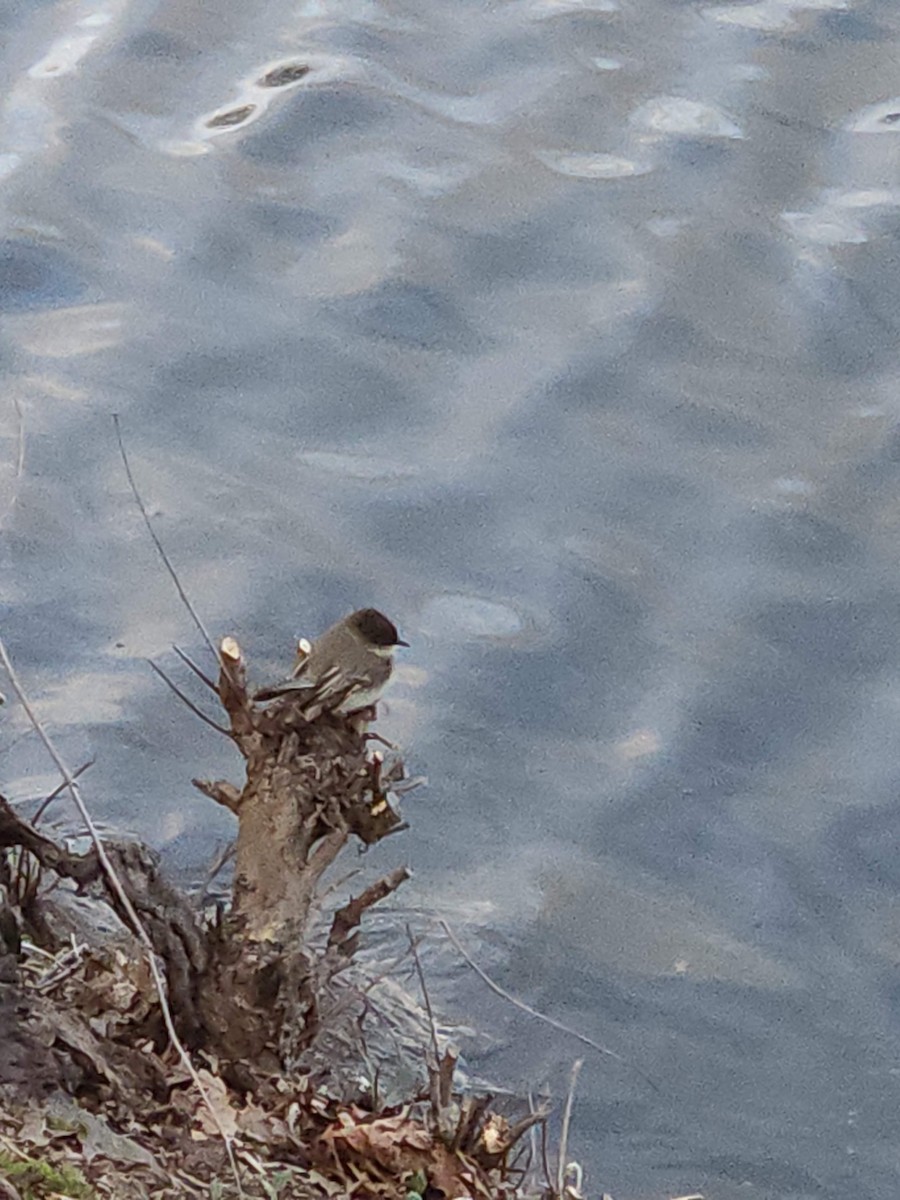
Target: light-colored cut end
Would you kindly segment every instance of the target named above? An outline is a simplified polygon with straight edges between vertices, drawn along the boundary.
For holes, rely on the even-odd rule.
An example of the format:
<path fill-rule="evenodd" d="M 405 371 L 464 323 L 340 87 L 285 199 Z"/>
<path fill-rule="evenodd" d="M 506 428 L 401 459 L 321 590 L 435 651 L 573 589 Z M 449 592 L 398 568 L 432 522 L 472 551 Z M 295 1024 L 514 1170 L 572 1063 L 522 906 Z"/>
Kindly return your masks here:
<path fill-rule="evenodd" d="M 220 643 L 220 653 L 222 657 L 232 662 L 236 663 L 240 661 L 242 657 L 242 653 L 239 645 L 236 639 L 231 636 L 225 636 Z"/>

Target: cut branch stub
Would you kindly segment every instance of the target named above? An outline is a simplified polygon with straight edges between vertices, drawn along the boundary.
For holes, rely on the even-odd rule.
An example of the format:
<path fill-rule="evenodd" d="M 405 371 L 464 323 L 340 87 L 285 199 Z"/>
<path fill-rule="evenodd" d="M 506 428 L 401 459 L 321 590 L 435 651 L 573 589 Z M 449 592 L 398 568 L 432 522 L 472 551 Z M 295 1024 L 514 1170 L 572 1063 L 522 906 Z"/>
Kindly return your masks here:
<path fill-rule="evenodd" d="M 218 691 L 221 702 L 230 719 L 232 735 L 244 751 L 242 739 L 253 736 L 255 730 L 254 713 L 246 685 L 246 668 L 240 647 L 235 638 L 229 636 L 222 639 L 219 648 L 220 671 L 218 685 Z"/>
<path fill-rule="evenodd" d="M 318 953 L 310 947 L 310 925 L 320 899 L 322 878 L 353 836 L 368 846 L 403 826 L 390 802 L 389 788 L 404 773 L 401 762 L 385 765 L 382 754 L 370 752 L 366 717 L 359 713 L 347 718 L 329 710 L 309 719 L 299 694 L 281 696 L 265 706 L 255 703 L 248 691 L 246 664 L 237 641 L 227 637 L 220 642 L 217 690 L 230 722 L 230 734 L 245 760 L 247 777 L 241 790 L 224 781 L 194 781 L 198 788 L 238 817 L 231 913 L 218 926 L 216 943 L 211 949 L 213 986 L 199 996 L 212 1047 L 232 1061 L 273 1051 L 284 1066 L 296 1061 L 319 1030 L 319 994 L 330 977 L 345 966 L 356 948 L 355 931 L 366 909 L 391 893 L 409 874 L 403 867 L 369 887 L 335 914 L 327 947 Z"/>
<path fill-rule="evenodd" d="M 241 799 L 241 791 L 230 782 L 221 780 L 215 781 L 209 781 L 194 778 L 192 782 L 193 786 L 207 796 L 236 814 L 239 810 Z"/>
<path fill-rule="evenodd" d="M 384 899 L 410 877 L 411 873 L 407 867 L 400 867 L 376 882 L 335 912 L 328 941 L 328 948 L 340 950 L 347 958 L 351 957 L 355 945 L 351 936 L 360 923 L 365 910 Z"/>
<path fill-rule="evenodd" d="M 384 772 L 381 754 L 369 754 L 365 723 L 356 716 L 346 717 L 327 710 L 310 722 L 304 713 L 302 697 L 285 695 L 263 708 L 253 702 L 247 689 L 245 661 L 235 638 L 224 638 L 220 645 L 219 695 L 231 721 L 231 733 L 246 761 L 246 781 L 241 792 L 222 782 L 196 782 L 202 791 L 237 814 L 239 822 L 232 915 L 247 938 L 286 945 L 304 937 L 320 879 L 353 834 L 369 846 L 400 826 L 400 818 L 388 800 L 388 780 L 395 778 L 395 770 Z"/>

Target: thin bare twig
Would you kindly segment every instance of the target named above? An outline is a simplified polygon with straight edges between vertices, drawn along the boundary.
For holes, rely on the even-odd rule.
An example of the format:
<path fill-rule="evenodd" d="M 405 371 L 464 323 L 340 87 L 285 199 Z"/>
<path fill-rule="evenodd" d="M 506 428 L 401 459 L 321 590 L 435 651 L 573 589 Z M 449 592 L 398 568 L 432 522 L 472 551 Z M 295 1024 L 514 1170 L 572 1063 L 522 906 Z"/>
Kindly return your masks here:
<path fill-rule="evenodd" d="M 629 1067 L 642 1077 L 654 1091 L 659 1091 L 658 1085 L 641 1069 L 620 1055 L 583 1034 L 559 1021 L 540 1012 L 514 996 L 499 985 L 471 958 L 445 920 L 440 919 L 439 923 L 449 939 L 461 956 L 471 968 L 494 993 L 527 1014 L 574 1038 L 604 1056 L 608 1057 Z"/>
<path fill-rule="evenodd" d="M 563 1197 L 566 1175 L 569 1129 L 575 1090 L 579 1074 L 583 1065 L 583 1060 L 579 1059 L 574 1062 L 571 1070 L 569 1087 L 563 1114 L 557 1169 L 557 1191 L 559 1196 Z"/>
<path fill-rule="evenodd" d="M 418 950 L 418 945 L 413 936 L 411 927 L 407 922 L 406 929 L 410 949 L 414 959 L 417 974 L 430 1026 L 431 1037 L 436 1069 L 440 1064 L 440 1053 L 438 1041 L 436 1024 Z"/>
<path fill-rule="evenodd" d="M 216 684 L 190 657 L 186 652 L 181 649 L 178 645 L 173 643 L 172 648 L 179 657 L 207 686 L 211 690 L 218 695 L 218 689 Z"/>
<path fill-rule="evenodd" d="M 31 820 L 31 825 L 36 826 L 49 804 L 63 792 L 68 788 L 68 783 L 64 780 L 44 798 Z M 95 760 L 90 759 L 75 770 L 72 774 L 73 779 L 77 779 L 88 769 L 94 764 Z"/>
<path fill-rule="evenodd" d="M 532 1162 L 536 1161 L 538 1156 L 537 1123 L 530 1125 L 529 1131 L 530 1157 Z M 536 1112 L 534 1100 L 534 1095 L 529 1087 L 527 1094 L 528 1110 L 530 1115 Z"/>
<path fill-rule="evenodd" d="M 81 966 L 87 945 L 78 943 L 73 932 L 70 946 L 64 951 L 55 956 L 53 964 L 38 977 L 32 985 L 36 990 L 45 994 L 57 986 L 77 970 Z"/>
<path fill-rule="evenodd" d="M 54 954 L 36 945 L 24 937 L 21 940 L 21 951 L 30 955 L 35 955 L 50 960 L 51 962 L 56 960 L 58 954 Z M 27 961 L 22 965 L 26 968 L 30 965 Z"/>
<path fill-rule="evenodd" d="M 239 1195 L 244 1196 L 231 1137 L 227 1134 L 199 1076 L 176 1030 L 166 994 L 166 986 L 157 962 L 153 944 L 108 856 L 105 846 L 83 798 L 77 781 L 62 758 L 30 703 L 14 669 L 2 638 L 0 638 L 0 658 L 12 686 L 30 721 L 64 780 L 71 796 L 90 836 L 99 861 L 112 889 L 128 918 L 136 936 L 144 948 L 168 1035 L 183 1065 L 188 1072 L 223 1141 Z"/>
<path fill-rule="evenodd" d="M 541 1156 L 544 1175 L 548 1190 L 552 1193 L 552 1182 L 549 1162 L 547 1122 L 541 1124 Z"/>
<path fill-rule="evenodd" d="M 210 866 L 203 886 L 195 903 L 196 909 L 201 910 L 206 901 L 210 887 L 217 876 L 224 868 L 229 861 L 235 857 L 237 846 L 237 839 L 232 839 L 217 853 Z"/>
<path fill-rule="evenodd" d="M 150 536 L 175 586 L 180 598 L 185 606 L 215 659 L 218 660 L 218 655 L 210 636 L 192 603 L 187 595 L 163 546 L 151 523 L 147 509 L 136 485 L 122 436 L 118 414 L 114 412 L 113 421 L 117 440 L 129 484 Z"/>
<path fill-rule="evenodd" d="M 36 893 L 40 877 L 41 868 L 39 862 L 29 854 L 25 846 L 19 846 L 16 853 L 15 848 L 11 852 L 9 861 L 12 872 L 12 882 L 15 898 L 15 902 L 20 908 L 24 908 L 29 901 Z"/>
<path fill-rule="evenodd" d="M 213 781 L 194 778 L 191 783 L 205 795 L 235 814 L 240 811 L 241 792 L 236 786 L 227 781 L 221 780 Z"/>
<path fill-rule="evenodd" d="M 178 687 L 163 671 L 158 665 L 148 658 L 147 662 L 151 668 L 192 712 L 213 729 L 227 737 L 231 736 L 230 731 L 216 722 L 206 714 L 196 705 Z"/>

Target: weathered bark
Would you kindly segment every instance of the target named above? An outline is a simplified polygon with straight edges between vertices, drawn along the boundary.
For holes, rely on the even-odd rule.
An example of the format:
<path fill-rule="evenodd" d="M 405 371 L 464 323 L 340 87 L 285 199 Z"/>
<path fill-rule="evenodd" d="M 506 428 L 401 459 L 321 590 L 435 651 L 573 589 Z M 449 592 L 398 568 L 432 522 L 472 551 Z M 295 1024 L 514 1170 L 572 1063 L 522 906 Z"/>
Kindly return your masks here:
<path fill-rule="evenodd" d="M 159 855 L 139 843 L 107 843 L 105 848 L 125 893 L 140 918 L 165 968 L 170 1005 L 178 1015 L 180 1032 L 189 1045 L 203 1041 L 197 994 L 207 976 L 208 956 L 205 933 L 200 918 L 186 896 L 167 882 L 160 870 Z M 27 850 L 44 870 L 76 883 L 80 891 L 95 885 L 102 890 L 106 900 L 127 930 L 132 926 L 115 889 L 110 886 L 94 848 L 82 855 L 71 853 L 39 833 L 0 797 L 0 848 L 19 846 Z M 40 932 L 42 942 L 52 946 L 61 932 L 48 928 L 47 911 L 35 889 L 30 889 L 22 904 L 25 921 Z"/>
<path fill-rule="evenodd" d="M 387 791 L 404 773 L 399 761 L 386 771 L 381 753 L 370 753 L 365 718 L 323 713 L 311 722 L 304 718 L 297 697 L 284 696 L 265 707 L 254 704 L 247 689 L 245 665 L 237 642 L 227 637 L 220 646 L 219 697 L 229 717 L 232 737 L 246 760 L 246 780 L 240 792 L 229 783 L 195 781 L 196 787 L 237 814 L 238 825 L 232 907 L 210 946 L 212 986 L 202 993 L 203 1020 L 216 1051 L 232 1059 L 255 1060 L 272 1053 L 284 1064 L 293 1065 L 318 1030 L 318 998 L 330 978 L 345 966 L 357 944 L 351 933 L 366 909 L 394 890 L 409 875 L 404 868 L 375 884 L 342 910 L 344 926 L 336 924 L 325 952 L 317 957 L 308 946 L 323 876 L 353 835 L 369 846 L 400 827 L 400 819 L 389 803 Z"/>
<path fill-rule="evenodd" d="M 250 940 L 286 943 L 304 935 L 321 877 L 353 833 L 369 845 L 393 830 L 400 820 L 387 801 L 380 755 L 368 756 L 364 721 L 325 712 L 310 723 L 303 716 L 298 698 L 287 695 L 264 708 L 253 703 L 247 690 L 245 666 L 237 643 L 228 637 L 220 648 L 219 696 L 231 722 L 231 735 L 246 760 L 247 779 L 241 792 L 228 783 L 195 781 L 195 786 L 236 813 L 239 819 L 232 915 L 241 922 L 244 936 Z"/>

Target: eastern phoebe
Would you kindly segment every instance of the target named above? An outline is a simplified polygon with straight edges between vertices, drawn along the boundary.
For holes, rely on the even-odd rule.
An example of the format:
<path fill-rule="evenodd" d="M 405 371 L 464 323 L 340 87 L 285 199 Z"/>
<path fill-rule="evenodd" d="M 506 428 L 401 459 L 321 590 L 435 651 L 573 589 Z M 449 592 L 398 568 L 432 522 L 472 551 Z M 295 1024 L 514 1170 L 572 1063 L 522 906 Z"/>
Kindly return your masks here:
<path fill-rule="evenodd" d="M 260 702 L 287 695 L 296 696 L 304 716 L 311 721 L 327 710 L 346 715 L 373 706 L 379 698 L 392 673 L 394 649 L 398 646 L 408 646 L 407 642 L 399 638 L 395 624 L 374 608 L 365 608 L 354 612 L 335 623 L 316 640 L 307 654 L 299 658 L 290 678 L 282 683 L 258 691 L 254 698 Z"/>

